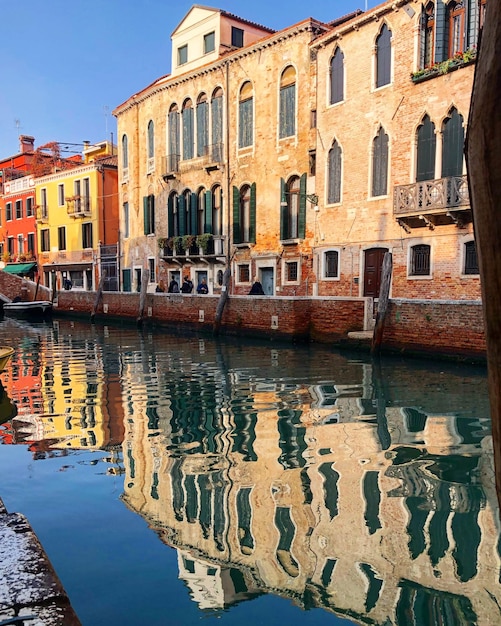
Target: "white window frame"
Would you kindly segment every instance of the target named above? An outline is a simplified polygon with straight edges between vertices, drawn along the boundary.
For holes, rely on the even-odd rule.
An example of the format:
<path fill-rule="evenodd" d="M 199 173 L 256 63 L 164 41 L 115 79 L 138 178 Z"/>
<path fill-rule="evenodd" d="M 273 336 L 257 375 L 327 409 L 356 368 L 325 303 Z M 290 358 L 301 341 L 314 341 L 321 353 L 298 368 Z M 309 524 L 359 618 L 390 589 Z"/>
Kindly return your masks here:
<path fill-rule="evenodd" d="M 321 251 L 321 276 L 323 281 L 340 281 L 340 276 L 341 254 L 341 248 L 336 247 L 332 247 Z M 327 276 L 326 272 L 327 268 L 327 264 L 326 255 L 329 252 L 337 252 L 338 257 L 338 261 L 337 276 Z"/>
<path fill-rule="evenodd" d="M 434 250 L 433 245 L 431 240 L 427 239 L 416 239 L 414 240 L 409 240 L 408 244 L 407 255 L 407 263 L 406 272 L 408 280 L 432 280 L 434 272 Z M 427 275 L 415 275 L 411 274 L 412 256 L 412 249 L 418 245 L 428 245 L 430 248 L 430 273 Z"/>
<path fill-rule="evenodd" d="M 300 257 L 292 257 L 288 258 L 282 258 L 282 282 L 281 280 L 282 286 L 296 285 L 300 285 L 301 281 L 301 262 Z M 288 280 L 287 263 L 297 263 L 297 276 L 296 280 Z"/>
<path fill-rule="evenodd" d="M 62 184 L 58 184 L 58 206 L 61 207 L 65 205 L 65 200 L 64 183 L 60 183 Z"/>

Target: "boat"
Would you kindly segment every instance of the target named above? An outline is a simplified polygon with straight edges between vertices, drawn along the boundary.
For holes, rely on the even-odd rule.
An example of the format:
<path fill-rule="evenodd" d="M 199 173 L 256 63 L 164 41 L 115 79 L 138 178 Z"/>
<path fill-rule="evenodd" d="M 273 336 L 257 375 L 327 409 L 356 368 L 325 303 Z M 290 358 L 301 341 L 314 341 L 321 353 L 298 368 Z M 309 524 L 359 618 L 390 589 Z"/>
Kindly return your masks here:
<path fill-rule="evenodd" d="M 3 303 L 3 310 L 5 315 L 19 318 L 36 320 L 37 319 L 44 319 L 51 316 L 53 307 L 53 303 L 48 300 L 35 300 L 31 301 L 22 301 Z"/>
<path fill-rule="evenodd" d="M 10 359 L 14 353 L 14 349 L 12 347 L 6 346 L 0 346 L 0 372 L 3 372 L 5 370 L 8 363 Z"/>

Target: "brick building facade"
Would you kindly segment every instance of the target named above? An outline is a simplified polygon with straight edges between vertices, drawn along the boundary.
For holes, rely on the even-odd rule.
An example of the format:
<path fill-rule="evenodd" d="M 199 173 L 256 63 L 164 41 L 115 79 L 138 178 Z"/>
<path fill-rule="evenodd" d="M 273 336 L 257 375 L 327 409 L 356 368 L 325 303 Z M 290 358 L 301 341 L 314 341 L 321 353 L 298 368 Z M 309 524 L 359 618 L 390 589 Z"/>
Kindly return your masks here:
<path fill-rule="evenodd" d="M 225 12 L 194 6 L 172 36 L 173 71 L 115 108 L 120 146 L 122 290 L 139 290 L 146 269 L 151 292 L 157 283 L 188 274 L 195 283 L 206 277 L 211 294 L 220 293 L 224 269 L 232 270 L 231 294 L 246 295 L 255 279 L 260 279 L 267 295 L 308 296 L 378 297 L 383 254 L 390 251 L 393 257 L 392 298 L 480 300 L 479 278 L 463 150 L 479 28 L 484 15 L 485 1 L 422 3 L 400 0 L 363 12 L 359 11 L 324 25 L 310 18 L 276 33 Z"/>

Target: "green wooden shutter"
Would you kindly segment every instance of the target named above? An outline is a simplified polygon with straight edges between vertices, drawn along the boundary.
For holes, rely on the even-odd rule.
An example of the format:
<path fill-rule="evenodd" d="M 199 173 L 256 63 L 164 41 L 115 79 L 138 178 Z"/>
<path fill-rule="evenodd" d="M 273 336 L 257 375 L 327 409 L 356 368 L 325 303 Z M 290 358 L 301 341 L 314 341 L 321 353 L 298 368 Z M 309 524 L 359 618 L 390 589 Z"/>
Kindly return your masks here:
<path fill-rule="evenodd" d="M 233 186 L 233 243 L 237 244 L 241 243 L 240 212 L 240 194 L 239 189 L 235 186 Z"/>
<path fill-rule="evenodd" d="M 251 194 L 250 199 L 250 218 L 249 239 L 249 243 L 256 243 L 256 183 L 252 183 L 250 190 Z"/>
<path fill-rule="evenodd" d="M 179 236 L 182 236 L 186 234 L 186 200 L 184 195 L 179 196 L 178 210 Z"/>
<path fill-rule="evenodd" d="M 196 193 L 191 193 L 190 200 L 189 214 L 190 218 L 189 230 L 188 234 L 195 235 L 199 233 L 197 233 L 198 225 L 197 215 L 198 205 L 198 198 Z"/>
<path fill-rule="evenodd" d="M 175 235 L 175 221 L 174 206 L 174 202 L 175 196 L 171 195 L 168 199 L 168 236 L 171 237 Z"/>
<path fill-rule="evenodd" d="M 280 180 L 280 239 L 284 240 L 288 239 L 288 208 L 286 196 L 285 180 L 282 177 Z"/>
<path fill-rule="evenodd" d="M 144 196 L 143 199 L 143 219 L 144 233 L 145 235 L 149 234 L 149 203 L 148 196 Z"/>
<path fill-rule="evenodd" d="M 212 191 L 205 191 L 205 200 L 204 223 L 204 233 L 212 233 Z"/>
<path fill-rule="evenodd" d="M 300 195 L 299 204 L 298 227 L 298 236 L 301 240 L 305 238 L 306 222 L 306 195 L 307 175 L 305 172 L 300 179 Z"/>

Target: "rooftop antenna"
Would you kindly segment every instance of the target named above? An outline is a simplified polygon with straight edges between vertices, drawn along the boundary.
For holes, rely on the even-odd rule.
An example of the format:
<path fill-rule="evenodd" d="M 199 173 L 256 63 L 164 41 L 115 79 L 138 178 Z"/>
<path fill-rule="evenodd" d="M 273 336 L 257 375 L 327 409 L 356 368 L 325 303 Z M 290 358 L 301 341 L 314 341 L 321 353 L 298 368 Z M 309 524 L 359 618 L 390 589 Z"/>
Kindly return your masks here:
<path fill-rule="evenodd" d="M 21 127 L 20 119 L 15 119 L 14 121 L 18 134 Z"/>

